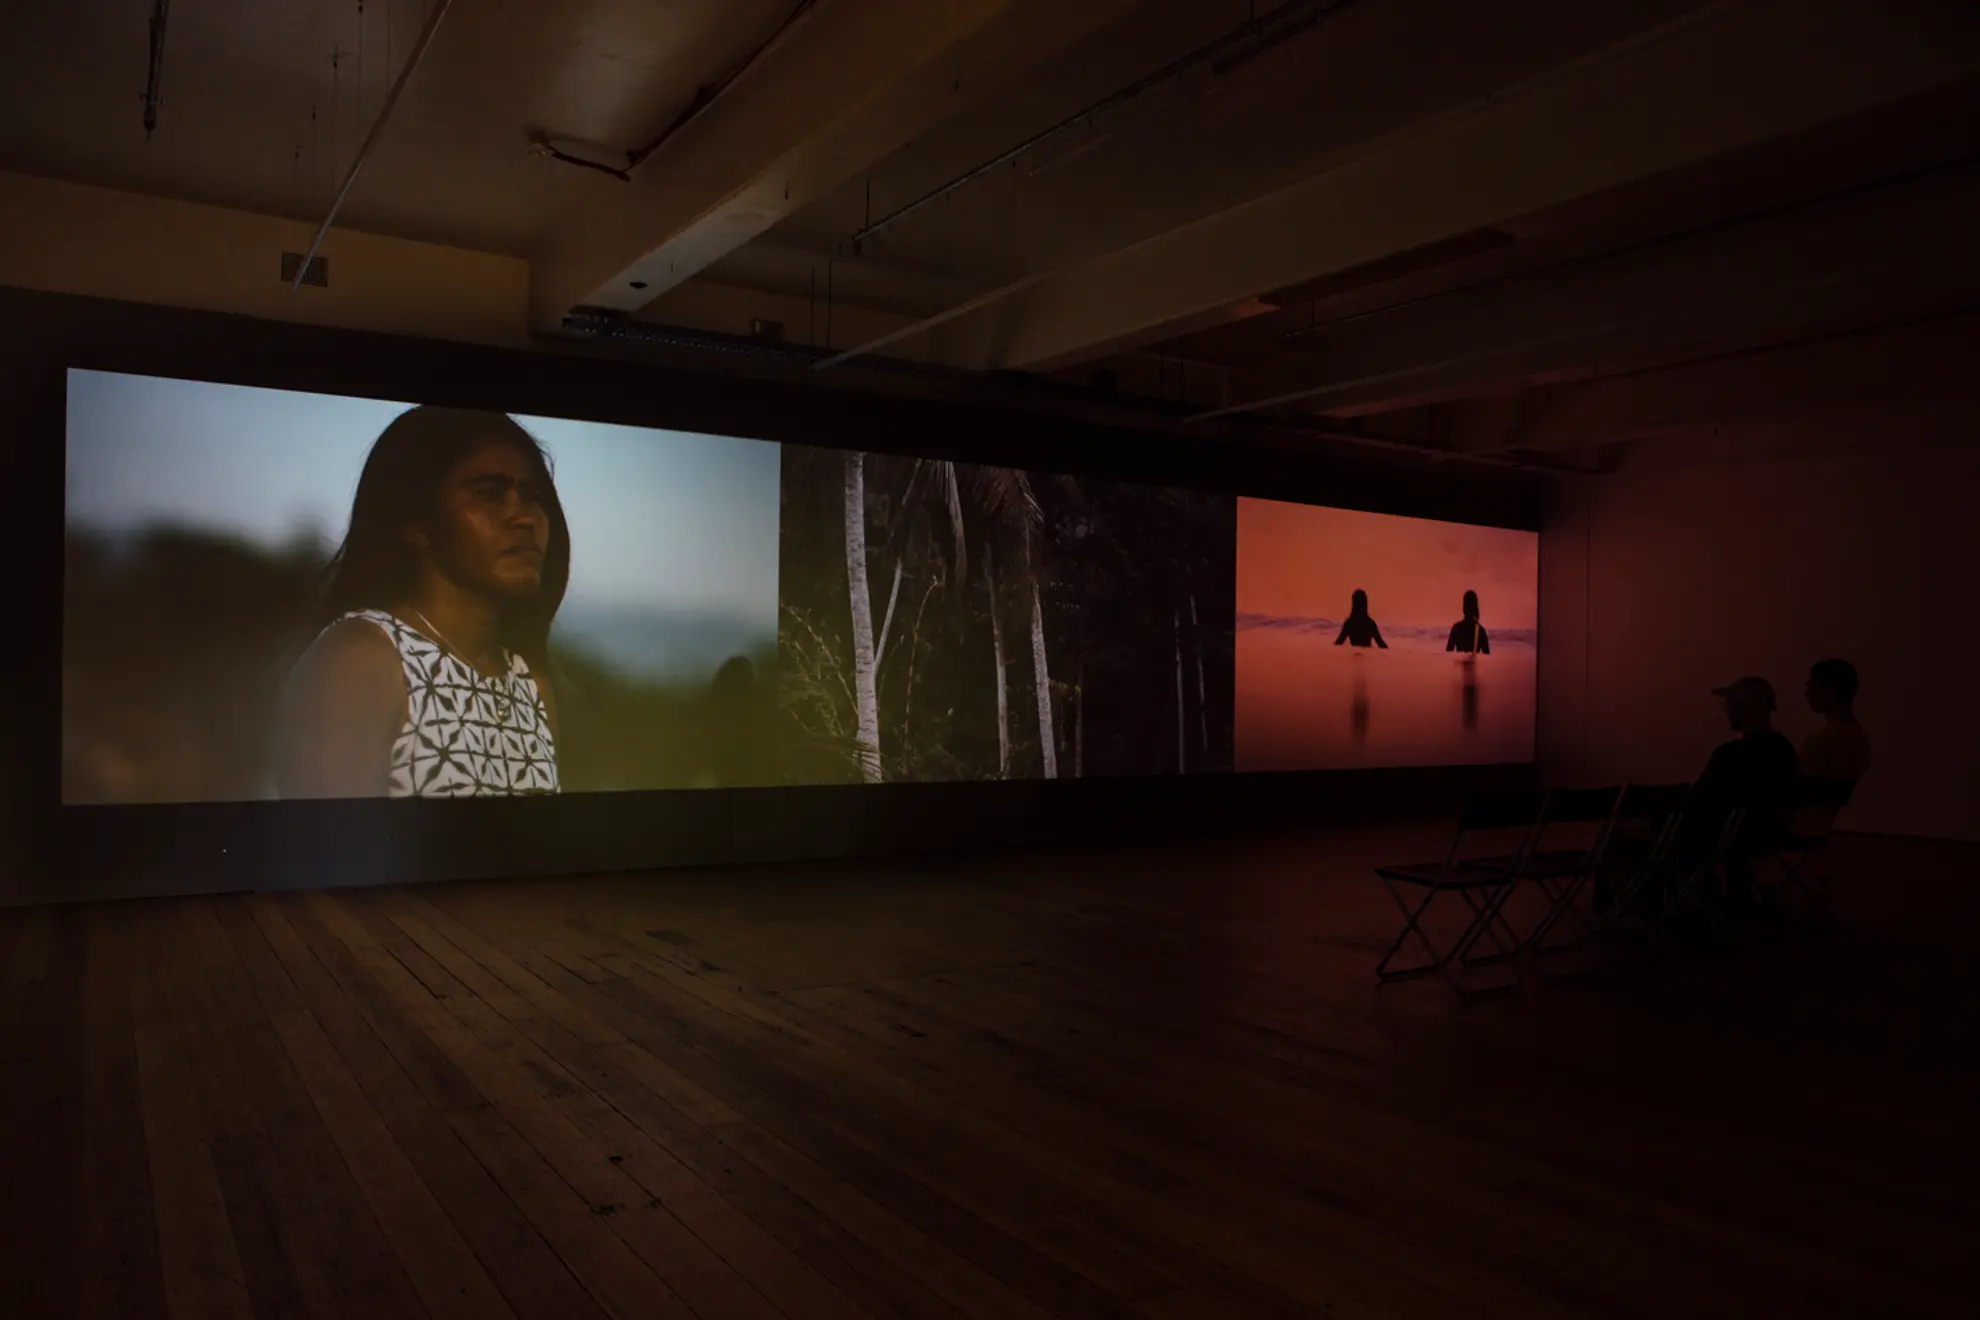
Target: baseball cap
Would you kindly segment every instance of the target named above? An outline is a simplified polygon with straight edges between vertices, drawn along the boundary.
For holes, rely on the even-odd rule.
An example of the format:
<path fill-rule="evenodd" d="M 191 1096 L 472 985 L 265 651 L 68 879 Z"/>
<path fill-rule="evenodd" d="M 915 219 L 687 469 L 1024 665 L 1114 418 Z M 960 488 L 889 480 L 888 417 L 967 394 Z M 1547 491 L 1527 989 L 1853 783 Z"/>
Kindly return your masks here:
<path fill-rule="evenodd" d="M 1770 711 L 1776 709 L 1776 695 L 1772 684 L 1766 679 L 1755 676 L 1744 676 L 1727 685 L 1713 689 L 1711 694 L 1717 697 L 1747 702 L 1761 706 Z"/>

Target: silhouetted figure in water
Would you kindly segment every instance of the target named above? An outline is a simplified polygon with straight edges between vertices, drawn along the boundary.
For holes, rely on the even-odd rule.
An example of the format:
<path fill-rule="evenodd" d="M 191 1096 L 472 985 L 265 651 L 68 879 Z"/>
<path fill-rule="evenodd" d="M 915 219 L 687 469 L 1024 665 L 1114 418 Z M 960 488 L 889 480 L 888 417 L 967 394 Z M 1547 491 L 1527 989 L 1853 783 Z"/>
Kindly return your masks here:
<path fill-rule="evenodd" d="M 1463 618 L 1452 627 L 1447 643 L 1447 652 L 1459 652 L 1483 655 L 1490 653 L 1489 635 L 1479 622 L 1480 614 L 1478 598 L 1475 592 L 1467 590 L 1462 599 Z"/>
<path fill-rule="evenodd" d="M 1384 649 L 1388 649 L 1386 641 L 1382 637 L 1378 626 L 1369 614 L 1367 592 L 1358 588 L 1352 593 L 1350 615 L 1343 624 L 1335 645 L 1351 645 L 1357 648 L 1366 648 L 1372 645 Z"/>

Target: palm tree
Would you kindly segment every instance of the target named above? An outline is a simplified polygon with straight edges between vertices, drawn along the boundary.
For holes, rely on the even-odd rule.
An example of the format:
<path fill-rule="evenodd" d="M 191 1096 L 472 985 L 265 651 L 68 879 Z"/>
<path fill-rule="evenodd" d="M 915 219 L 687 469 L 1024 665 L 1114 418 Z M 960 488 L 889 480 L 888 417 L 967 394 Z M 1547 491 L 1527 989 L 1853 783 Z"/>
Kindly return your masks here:
<path fill-rule="evenodd" d="M 1172 612 L 1172 629 L 1174 642 L 1175 684 L 1177 707 L 1177 756 L 1176 769 L 1179 774 L 1187 771 L 1186 740 L 1187 721 L 1186 717 L 1184 671 L 1180 623 L 1180 609 Z"/>
<path fill-rule="evenodd" d="M 1203 653 L 1202 630 L 1198 614 L 1196 593 L 1192 590 L 1188 595 L 1192 632 L 1192 641 L 1197 683 L 1200 744 L 1200 750 L 1206 757 L 1210 750 L 1207 691 Z"/>
<path fill-rule="evenodd" d="M 1039 575 L 1032 548 L 1032 532 L 1027 522 L 1024 537 L 1026 570 L 1029 581 L 1031 648 L 1038 713 L 1042 777 L 1048 779 L 1057 778 L 1057 752 L 1043 614 L 1038 581 Z"/>
<path fill-rule="evenodd" d="M 853 639 L 857 750 L 864 782 L 877 784 L 882 778 L 879 738 L 879 718 L 876 676 L 876 650 L 868 578 L 865 500 L 864 453 L 849 450 L 844 457 L 845 538 Z"/>
<path fill-rule="evenodd" d="M 1043 530 L 1044 514 L 1028 474 L 1015 469 L 961 464 L 940 460 L 924 460 L 917 464 L 903 505 L 911 508 L 924 480 L 947 516 L 957 581 L 966 582 L 969 547 L 973 538 L 981 544 L 993 654 L 999 778 L 1009 777 L 1011 758 L 1007 661 L 1001 607 L 1003 602 L 995 566 L 998 545 L 1015 546 L 1028 593 L 1034 682 L 1037 687 L 1044 777 L 1056 777 L 1056 750 L 1053 738 L 1049 673 L 1033 544 Z"/>
<path fill-rule="evenodd" d="M 1002 779 L 1009 777 L 1010 754 L 1007 673 L 1003 634 L 1000 615 L 997 605 L 998 595 L 993 563 L 993 549 L 986 544 L 984 554 L 984 576 L 989 605 L 989 620 L 992 638 L 995 675 L 995 709 L 997 721 L 997 743 L 998 747 L 997 778 Z"/>

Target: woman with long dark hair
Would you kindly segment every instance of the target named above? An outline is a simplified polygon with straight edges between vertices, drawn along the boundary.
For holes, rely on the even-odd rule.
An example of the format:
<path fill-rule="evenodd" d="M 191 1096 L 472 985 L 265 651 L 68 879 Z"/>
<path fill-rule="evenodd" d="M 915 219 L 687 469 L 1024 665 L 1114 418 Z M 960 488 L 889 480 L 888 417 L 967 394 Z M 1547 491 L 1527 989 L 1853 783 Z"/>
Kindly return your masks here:
<path fill-rule="evenodd" d="M 556 706 L 547 671 L 547 636 L 568 584 L 571 539 L 546 456 L 534 437 L 501 413 L 418 406 L 395 419 L 375 441 L 358 483 L 346 539 L 330 565 L 324 603 L 328 625 L 295 666 L 286 696 L 278 749 L 278 780 L 284 797 L 527 795 L 557 793 Z"/>
<path fill-rule="evenodd" d="M 1357 589 L 1352 593 L 1350 614 L 1343 624 L 1335 645 L 1350 645 L 1357 648 L 1367 648 L 1372 645 L 1381 649 L 1389 649 L 1381 634 L 1378 626 L 1369 613 L 1368 598 L 1365 590 Z"/>
<path fill-rule="evenodd" d="M 1466 590 L 1462 598 L 1462 618 L 1452 627 L 1447 640 L 1447 652 L 1460 652 L 1478 655 L 1490 654 L 1489 635 L 1481 625 L 1479 600 L 1475 591 Z"/>

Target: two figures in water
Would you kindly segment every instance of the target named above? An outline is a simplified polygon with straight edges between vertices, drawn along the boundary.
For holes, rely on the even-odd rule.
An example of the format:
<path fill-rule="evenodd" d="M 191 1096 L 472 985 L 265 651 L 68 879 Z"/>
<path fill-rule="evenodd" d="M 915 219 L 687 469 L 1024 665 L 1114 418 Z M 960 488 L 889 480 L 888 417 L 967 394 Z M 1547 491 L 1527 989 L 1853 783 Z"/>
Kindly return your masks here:
<path fill-rule="evenodd" d="M 1447 638 L 1446 652 L 1461 653 L 1464 660 L 1461 690 L 1461 722 L 1467 733 L 1477 730 L 1479 718 L 1479 693 L 1473 662 L 1478 655 L 1490 654 L 1490 638 L 1480 621 L 1480 607 L 1476 592 L 1467 590 L 1462 597 L 1462 618 L 1452 626 Z M 1374 647 L 1386 650 L 1389 646 L 1369 611 L 1367 591 L 1358 589 L 1352 593 L 1350 614 L 1343 623 L 1335 644 L 1364 649 Z M 1356 665 L 1355 686 L 1350 709 L 1350 732 L 1357 743 L 1367 741 L 1370 719 L 1370 706 L 1364 676 Z"/>
<path fill-rule="evenodd" d="M 1489 636 L 1480 623 L 1480 608 L 1476 592 L 1467 590 L 1463 595 L 1462 604 L 1463 617 L 1451 628 L 1445 651 L 1477 655 L 1490 653 Z M 1350 614 L 1343 624 L 1335 644 L 1362 648 L 1375 647 L 1388 650 L 1387 643 L 1369 612 L 1367 592 L 1357 589 L 1352 593 Z"/>

